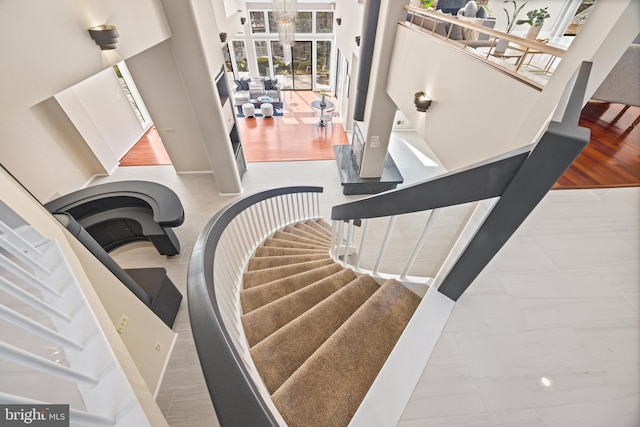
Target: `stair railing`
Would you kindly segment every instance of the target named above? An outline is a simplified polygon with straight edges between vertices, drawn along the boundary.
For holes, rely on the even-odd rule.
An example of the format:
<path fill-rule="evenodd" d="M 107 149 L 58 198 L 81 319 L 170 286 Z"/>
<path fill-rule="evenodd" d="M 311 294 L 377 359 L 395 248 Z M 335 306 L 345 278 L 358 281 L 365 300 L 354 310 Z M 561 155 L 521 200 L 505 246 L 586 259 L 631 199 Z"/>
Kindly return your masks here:
<path fill-rule="evenodd" d="M 517 229 L 558 179 L 589 142 L 589 130 L 577 126 L 592 63 L 584 62 L 575 75 L 575 79 L 558 110 L 563 113 L 560 121 L 552 121 L 537 143 L 520 148 L 461 170 L 449 173 L 402 188 L 333 207 L 331 217 L 337 230 L 334 236 L 331 252 L 333 257 L 357 270 L 361 253 L 351 262 L 353 251 L 350 247 L 354 225 L 372 218 L 390 217 L 389 224 L 384 238 L 378 247 L 378 258 L 371 274 L 384 278 L 392 277 L 406 280 L 408 270 L 413 264 L 428 235 L 430 221 L 442 208 L 474 202 L 472 213 L 464 223 L 453 246 L 461 249 L 454 263 L 449 256 L 440 266 L 435 278 L 418 278 L 418 282 L 432 281 L 441 293 L 456 301 Z M 380 261 L 391 238 L 391 232 L 398 216 L 425 211 L 432 211 L 414 245 L 415 249 L 403 267 L 383 274 L 379 271 Z M 474 233 L 469 233 L 468 226 L 475 224 Z"/>
<path fill-rule="evenodd" d="M 38 415 L 38 419 L 45 416 L 69 422 L 73 425 L 94 426 L 151 426 L 149 420 L 99 324 L 86 297 L 58 242 L 44 237 L 6 205 L 0 203 L 0 321 L 3 325 L 0 329 L 0 405 L 17 405 L 15 413 L 45 411 L 46 415 Z"/>
<path fill-rule="evenodd" d="M 285 187 L 266 191 L 247 196 L 228 205 L 212 217 L 196 241 L 190 261 L 188 273 L 188 301 L 191 326 L 203 373 L 221 426 L 277 426 L 286 424 L 275 407 L 253 363 L 241 322 L 240 292 L 242 284 L 242 275 L 249 259 L 264 240 L 277 230 L 300 221 L 319 218 L 319 194 L 324 190 L 320 187 Z"/>

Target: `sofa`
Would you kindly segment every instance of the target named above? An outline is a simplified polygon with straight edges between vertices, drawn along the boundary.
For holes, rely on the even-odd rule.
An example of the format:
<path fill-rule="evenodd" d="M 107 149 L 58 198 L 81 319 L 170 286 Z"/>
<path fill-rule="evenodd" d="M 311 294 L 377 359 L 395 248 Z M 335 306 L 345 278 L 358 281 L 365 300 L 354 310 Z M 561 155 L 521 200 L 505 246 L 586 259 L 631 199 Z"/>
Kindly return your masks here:
<path fill-rule="evenodd" d="M 640 80 L 638 77 L 638 71 L 640 68 L 640 33 L 622 56 L 590 99 L 606 102 L 618 103 L 626 106 L 623 111 L 625 113 L 629 106 L 640 106 Z M 640 115 L 633 122 L 631 127 L 637 126 L 640 122 Z"/>
<path fill-rule="evenodd" d="M 266 77 L 253 78 L 240 79 L 234 80 L 235 85 L 235 90 L 233 95 L 235 102 L 238 106 L 256 99 L 261 96 L 269 96 L 275 100 L 281 100 L 281 91 L 277 79 L 273 79 Z"/>

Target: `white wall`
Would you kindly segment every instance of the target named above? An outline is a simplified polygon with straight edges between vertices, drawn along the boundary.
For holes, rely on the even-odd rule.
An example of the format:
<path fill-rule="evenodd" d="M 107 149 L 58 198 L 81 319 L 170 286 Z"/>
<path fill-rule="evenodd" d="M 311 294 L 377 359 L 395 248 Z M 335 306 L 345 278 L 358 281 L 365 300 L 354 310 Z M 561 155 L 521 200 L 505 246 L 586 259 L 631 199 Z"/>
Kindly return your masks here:
<path fill-rule="evenodd" d="M 32 0 L 28 1 L 8 0 L 0 2 L 0 37 L 5 41 L 2 51 L 2 66 L 0 70 L 0 80 L 2 87 L 2 96 L 0 100 L 0 119 L 34 105 L 116 63 L 154 45 L 171 35 L 159 0 L 93 0 L 89 2 L 81 0 Z M 112 51 L 101 51 L 89 35 L 88 28 L 106 23 L 117 26 L 120 36 L 117 49 Z"/>
<path fill-rule="evenodd" d="M 53 198 L 81 188 L 95 175 L 105 172 L 83 139 L 54 98 L 50 98 L 40 103 L 0 120 L 0 161 L 40 202 L 45 203 Z"/>
<path fill-rule="evenodd" d="M 118 166 L 120 159 L 131 149 L 145 132 L 128 100 L 113 69 L 110 67 L 56 95 L 55 97 L 101 163 L 105 170 L 110 171 Z"/>
<path fill-rule="evenodd" d="M 491 68 L 476 58 L 461 53 L 456 49 L 435 39 L 399 25 L 391 62 L 387 91 L 396 104 L 448 170 L 452 170 L 500 154 L 512 146 L 512 140 L 539 96 L 539 91 Z M 423 90 L 432 97 L 433 103 L 426 113 L 417 112 L 413 103 L 414 93 Z"/>
<path fill-rule="evenodd" d="M 204 143 L 182 82 L 180 74 L 173 53 L 170 42 L 166 41 L 141 53 L 126 61 L 128 69 L 136 81 L 136 85 L 142 96 L 170 157 L 174 168 L 178 172 L 199 171 L 208 172 L 212 170 L 204 147 Z M 164 70 L 160 73 L 155 71 L 160 69 Z"/>

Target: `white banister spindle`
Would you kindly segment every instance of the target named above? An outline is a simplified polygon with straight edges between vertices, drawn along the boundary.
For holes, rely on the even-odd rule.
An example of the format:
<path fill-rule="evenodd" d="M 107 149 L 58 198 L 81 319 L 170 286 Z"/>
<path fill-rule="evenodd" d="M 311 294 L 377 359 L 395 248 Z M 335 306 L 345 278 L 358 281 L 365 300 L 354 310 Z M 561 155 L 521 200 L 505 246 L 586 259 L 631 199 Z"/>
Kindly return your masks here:
<path fill-rule="evenodd" d="M 403 270 L 400 275 L 401 280 L 406 278 L 411 268 L 414 264 L 420 251 L 423 247 L 426 240 L 427 234 L 431 227 L 434 221 L 437 217 L 439 213 L 439 208 L 431 211 L 413 250 Z"/>
<path fill-rule="evenodd" d="M 0 219 L 0 232 L 5 234 L 6 239 L 10 241 L 21 250 L 34 258 L 39 258 L 43 257 L 43 253 L 41 251 L 26 240 L 20 235 L 2 221 Z"/>
<path fill-rule="evenodd" d="M 71 321 L 71 317 L 58 309 L 44 302 L 30 293 L 17 286 L 0 275 L 0 289 L 17 299 L 27 304 L 41 312 L 52 317 L 68 322 Z"/>
<path fill-rule="evenodd" d="M 59 378 L 90 386 L 98 385 L 99 379 L 93 376 L 51 361 L 42 357 L 21 349 L 12 345 L 0 341 L 0 357 L 17 364 L 50 374 Z"/>
<path fill-rule="evenodd" d="M 39 272 L 45 274 L 43 275 L 49 276 L 52 274 L 50 270 L 45 267 L 39 262 L 24 252 L 17 246 L 6 238 L 4 235 L 0 235 L 0 244 L 7 252 L 15 257 L 32 269 Z"/>
<path fill-rule="evenodd" d="M 354 220 L 350 220 L 348 224 L 347 231 L 347 236 L 345 249 L 344 254 L 344 264 L 346 265 L 348 262 L 348 258 L 352 245 L 355 229 Z"/>
<path fill-rule="evenodd" d="M 1 304 L 0 305 L 0 318 L 17 326 L 23 329 L 62 346 L 66 346 L 78 351 L 81 351 L 84 347 L 83 345 L 35 321 Z"/>
<path fill-rule="evenodd" d="M 380 266 L 385 252 L 391 237 L 392 232 L 397 220 L 397 216 L 392 216 L 390 218 L 386 233 L 379 252 L 373 271 L 374 274 L 378 274 Z"/>
<path fill-rule="evenodd" d="M 365 246 L 364 244 L 367 234 L 369 221 L 368 219 L 364 219 L 362 225 L 362 232 L 360 242 L 358 249 L 358 251 L 354 265 L 355 265 L 356 269 L 360 268 L 360 263 L 362 258 L 362 254 L 364 250 Z"/>
<path fill-rule="evenodd" d="M 61 293 L 48 284 L 34 276 L 8 258 L 1 254 L 0 255 L 0 267 L 5 268 L 9 272 L 22 280 L 23 280 L 40 291 L 50 296 L 59 297 Z"/>

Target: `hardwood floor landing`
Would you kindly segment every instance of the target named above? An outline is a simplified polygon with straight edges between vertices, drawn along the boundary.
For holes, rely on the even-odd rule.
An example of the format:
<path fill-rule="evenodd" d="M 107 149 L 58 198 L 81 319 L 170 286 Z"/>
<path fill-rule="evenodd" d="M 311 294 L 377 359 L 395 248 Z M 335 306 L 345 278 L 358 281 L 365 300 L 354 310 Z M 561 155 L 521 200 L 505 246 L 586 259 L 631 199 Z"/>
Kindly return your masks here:
<path fill-rule="evenodd" d="M 594 102 L 590 102 L 583 108 L 579 125 L 591 129 L 590 143 L 552 188 L 557 189 L 563 189 L 640 186 L 640 126 L 630 127 L 633 122 L 640 114 L 640 107 L 630 107 L 626 112 L 622 112 L 624 105 Z"/>
<path fill-rule="evenodd" d="M 350 144 L 339 117 L 334 117 L 332 125 L 325 127 L 319 127 L 315 125 L 318 121 L 319 112 L 311 107 L 311 102 L 318 99 L 318 95 L 311 91 L 283 91 L 284 111 L 284 116 L 269 118 L 258 117 L 252 118 L 237 118 L 237 124 L 247 162 L 285 161 L 328 160 L 334 160 L 333 145 L 344 144 Z"/>
<path fill-rule="evenodd" d="M 155 126 L 151 126 L 140 139 L 125 155 L 119 162 L 119 166 L 143 166 L 166 165 L 172 165 L 171 160 L 163 144 Z"/>

